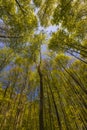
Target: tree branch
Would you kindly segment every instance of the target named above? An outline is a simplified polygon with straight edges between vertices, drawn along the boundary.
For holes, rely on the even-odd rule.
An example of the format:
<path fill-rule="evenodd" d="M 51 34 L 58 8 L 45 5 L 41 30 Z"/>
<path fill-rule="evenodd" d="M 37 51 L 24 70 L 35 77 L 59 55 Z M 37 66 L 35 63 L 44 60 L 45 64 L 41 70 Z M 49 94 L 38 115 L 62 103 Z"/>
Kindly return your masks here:
<path fill-rule="evenodd" d="M 0 35 L 0 38 L 19 38 L 23 36 L 10 36 Z"/>
<path fill-rule="evenodd" d="M 20 9 L 23 13 L 24 15 L 26 13 L 24 9 L 22 7 L 18 1 L 19 0 L 15 0 L 16 4 L 18 5 Z"/>

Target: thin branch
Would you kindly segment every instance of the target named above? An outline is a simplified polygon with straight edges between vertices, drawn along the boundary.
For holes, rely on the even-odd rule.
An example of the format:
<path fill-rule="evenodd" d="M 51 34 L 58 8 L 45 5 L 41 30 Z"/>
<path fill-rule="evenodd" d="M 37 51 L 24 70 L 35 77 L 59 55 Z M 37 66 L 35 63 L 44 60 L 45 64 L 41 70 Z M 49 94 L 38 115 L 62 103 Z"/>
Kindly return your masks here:
<path fill-rule="evenodd" d="M 0 38 L 19 38 L 23 36 L 10 36 L 0 35 Z"/>
<path fill-rule="evenodd" d="M 15 0 L 16 4 L 18 5 L 20 9 L 23 13 L 24 15 L 26 13 L 24 9 L 22 7 L 18 1 L 19 0 Z"/>

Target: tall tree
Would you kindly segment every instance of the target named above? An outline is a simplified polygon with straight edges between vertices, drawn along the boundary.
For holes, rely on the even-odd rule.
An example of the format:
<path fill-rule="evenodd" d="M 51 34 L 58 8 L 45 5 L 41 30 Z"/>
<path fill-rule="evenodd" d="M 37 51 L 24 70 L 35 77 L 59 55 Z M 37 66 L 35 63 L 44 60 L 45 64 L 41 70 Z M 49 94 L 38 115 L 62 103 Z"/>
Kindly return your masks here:
<path fill-rule="evenodd" d="M 6 1 L 2 0 L 0 2 L 0 129 L 3 130 L 30 130 L 79 130 L 86 130 L 87 128 L 87 90 L 87 32 L 87 1 L 85 0 L 35 0 L 10 0 Z M 51 29 L 52 29 L 55 25 L 56 29 L 53 33 Z"/>

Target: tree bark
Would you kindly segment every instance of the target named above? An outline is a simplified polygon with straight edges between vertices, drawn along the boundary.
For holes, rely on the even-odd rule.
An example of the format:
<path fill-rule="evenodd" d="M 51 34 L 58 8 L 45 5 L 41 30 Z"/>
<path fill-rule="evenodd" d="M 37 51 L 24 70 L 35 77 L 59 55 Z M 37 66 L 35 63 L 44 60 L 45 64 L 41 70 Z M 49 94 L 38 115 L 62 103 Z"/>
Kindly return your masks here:
<path fill-rule="evenodd" d="M 43 115 L 43 78 L 42 74 L 40 66 L 41 68 L 40 64 L 38 67 L 38 72 L 40 80 L 40 106 L 38 107 L 40 107 L 39 120 L 39 128 L 40 130 L 44 130 L 44 126 Z"/>

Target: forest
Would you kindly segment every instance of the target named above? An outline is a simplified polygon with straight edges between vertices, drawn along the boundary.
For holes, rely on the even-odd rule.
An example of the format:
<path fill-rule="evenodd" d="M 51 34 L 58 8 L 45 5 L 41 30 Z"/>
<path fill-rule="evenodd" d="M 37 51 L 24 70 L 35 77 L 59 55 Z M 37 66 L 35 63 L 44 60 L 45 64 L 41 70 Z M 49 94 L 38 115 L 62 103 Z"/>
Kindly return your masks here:
<path fill-rule="evenodd" d="M 87 130 L 87 0 L 0 0 L 0 130 Z"/>

